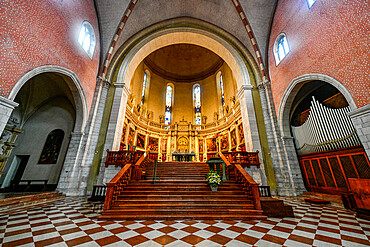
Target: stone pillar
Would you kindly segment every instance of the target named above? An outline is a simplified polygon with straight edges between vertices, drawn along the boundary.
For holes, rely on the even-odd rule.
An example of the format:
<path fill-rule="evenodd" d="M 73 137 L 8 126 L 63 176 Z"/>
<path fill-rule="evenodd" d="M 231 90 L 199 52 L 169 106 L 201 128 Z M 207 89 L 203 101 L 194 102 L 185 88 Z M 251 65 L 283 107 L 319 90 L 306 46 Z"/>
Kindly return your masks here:
<path fill-rule="evenodd" d="M 295 150 L 293 139 L 290 137 L 281 137 L 281 133 L 278 124 L 271 89 L 269 81 L 266 81 L 258 86 L 266 129 L 269 147 L 277 184 L 277 194 L 284 196 L 295 196 L 304 192 L 305 190 L 297 157 Z"/>
<path fill-rule="evenodd" d="M 128 97 L 130 95 L 130 91 L 124 83 L 118 83 L 114 83 L 115 88 L 115 92 L 107 131 L 102 159 L 101 166 L 98 179 L 99 183 L 107 183 L 116 175 L 120 168 L 113 166 L 105 167 L 105 161 L 107 153 L 106 150 L 118 151 L 119 149 L 122 132 L 124 121 Z"/>
<path fill-rule="evenodd" d="M 11 115 L 11 114 L 15 107 L 17 107 L 19 104 L 13 101 L 8 99 L 1 96 L 0 97 L 0 136 L 3 131 Z"/>
<path fill-rule="evenodd" d="M 252 94 L 253 85 L 244 85 L 238 90 L 237 97 L 239 98 L 241 111 L 242 121 L 244 133 L 245 141 L 246 151 L 250 151 L 252 152 L 259 151 L 260 155 L 260 162 L 261 164 L 259 169 L 252 167 L 246 170 L 256 181 L 262 185 L 267 185 L 267 180 L 264 165 L 263 159 L 261 158 L 262 150 L 261 148 L 259 134 L 255 112 L 254 104 Z"/>
<path fill-rule="evenodd" d="M 369 159 L 370 159 L 370 104 L 367 105 L 362 107 L 354 110 L 347 114 L 350 116 L 356 130 L 358 136 L 362 144 Z"/>
<path fill-rule="evenodd" d="M 90 111 L 88 120 L 85 128 L 85 132 L 73 132 L 60 178 L 57 189 L 64 194 L 71 196 L 77 196 L 86 195 L 89 177 L 92 177 L 89 184 L 91 188 L 96 178 L 98 167 L 91 167 L 97 142 L 99 137 L 100 125 L 103 115 L 105 103 L 110 83 L 99 78 L 98 77 L 92 105 Z"/>
<path fill-rule="evenodd" d="M 97 81 L 97 86 L 94 97 L 93 102 L 96 102 L 93 105 L 92 110 L 90 114 L 91 118 L 89 130 L 87 140 L 86 139 L 87 144 L 86 146 L 82 164 L 82 173 L 83 178 L 80 184 L 80 191 L 84 191 L 87 185 L 88 195 L 92 190 L 95 183 L 99 172 L 99 167 L 98 163 L 92 166 L 94 158 L 96 148 L 99 137 L 100 129 L 105 107 L 109 89 L 111 84 L 110 82 L 99 77 Z M 88 176 L 85 180 L 85 175 Z"/>
<path fill-rule="evenodd" d="M 84 132 L 72 132 L 71 134 L 70 141 L 63 168 L 59 180 L 57 190 L 63 194 L 72 195 L 80 195 L 78 188 L 80 179 L 78 166 L 79 166 L 78 158 L 83 150 L 81 150 L 83 138 L 85 134 Z"/>

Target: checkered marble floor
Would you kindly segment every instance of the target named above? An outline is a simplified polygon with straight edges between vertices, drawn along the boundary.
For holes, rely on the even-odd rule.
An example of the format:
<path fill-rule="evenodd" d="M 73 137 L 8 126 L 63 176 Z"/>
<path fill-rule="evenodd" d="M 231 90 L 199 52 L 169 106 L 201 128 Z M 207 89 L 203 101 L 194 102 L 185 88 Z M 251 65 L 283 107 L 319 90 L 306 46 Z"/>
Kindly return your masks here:
<path fill-rule="evenodd" d="M 307 204 L 299 199 L 291 199 L 285 198 L 285 202 L 293 206 L 296 217 L 283 219 L 271 218 L 261 221 L 100 221 L 96 219 L 102 209 L 102 204 L 88 202 L 86 198 L 67 197 L 56 201 L 25 207 L 14 208 L 6 211 L 0 211 L 0 245 L 5 246 L 135 246 L 178 246 L 182 247 L 193 246 L 207 246 L 211 247 L 222 246 L 322 246 L 370 246 L 370 221 L 356 218 L 354 213 L 336 205 L 323 206 Z"/>

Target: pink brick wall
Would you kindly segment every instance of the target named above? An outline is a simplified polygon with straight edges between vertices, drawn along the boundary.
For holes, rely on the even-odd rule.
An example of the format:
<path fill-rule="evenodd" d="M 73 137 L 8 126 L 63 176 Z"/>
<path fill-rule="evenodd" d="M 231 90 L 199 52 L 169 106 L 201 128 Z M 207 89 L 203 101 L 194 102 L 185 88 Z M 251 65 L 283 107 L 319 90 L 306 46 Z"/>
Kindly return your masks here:
<path fill-rule="evenodd" d="M 305 0 L 280 0 L 277 8 L 270 38 L 269 57 L 269 70 L 276 109 L 278 110 L 282 96 L 290 82 L 295 78 L 304 74 L 315 73 L 325 74 L 334 78 L 343 84 L 353 97 L 358 108 L 370 103 L 370 90 L 369 73 L 370 69 L 369 48 L 369 0 L 318 0 L 309 10 Z M 275 60 L 273 55 L 272 48 L 276 38 L 281 32 L 285 33 L 292 50 L 276 68 Z"/>
<path fill-rule="evenodd" d="M 81 82 L 87 98 L 87 102 L 90 107 L 96 82 L 96 78 L 99 61 L 99 35 L 96 14 L 92 0 L 2 0 L 0 6 L 0 96 L 7 97 L 16 83 L 26 72 L 43 65 L 57 65 L 73 71 L 77 76 Z M 77 42 L 78 35 L 81 25 L 84 20 L 89 21 L 93 27 L 95 32 L 97 44 L 92 61 L 82 49 Z"/>

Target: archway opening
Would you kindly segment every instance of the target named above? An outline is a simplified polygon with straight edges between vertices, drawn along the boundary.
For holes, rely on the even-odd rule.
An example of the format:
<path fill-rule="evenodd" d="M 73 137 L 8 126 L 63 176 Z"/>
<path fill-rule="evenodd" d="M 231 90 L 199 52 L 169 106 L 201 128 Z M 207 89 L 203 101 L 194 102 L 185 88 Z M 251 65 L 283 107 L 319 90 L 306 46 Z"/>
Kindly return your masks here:
<path fill-rule="evenodd" d="M 14 191 L 36 191 L 55 190 L 57 185 L 69 144 L 69 137 L 76 124 L 76 101 L 70 87 L 73 83 L 71 78 L 63 74 L 47 72 L 41 73 L 31 78 L 22 84 L 14 98 L 19 105 L 13 112 L 8 122 L 3 134 L 3 138 L 10 138 L 12 145 L 10 149 L 8 146 L 5 156 L 3 174 L 0 179 L 1 188 Z"/>
<path fill-rule="evenodd" d="M 350 118 L 348 114 L 351 110 L 350 102 L 342 92 L 335 86 L 326 82 L 319 80 L 314 80 L 300 84 L 298 89 L 292 90 L 296 94 L 290 99 L 289 116 L 289 121 L 290 131 L 294 139 L 296 149 L 300 163 L 302 172 L 307 190 L 312 191 L 331 193 L 338 194 L 351 189 L 351 180 L 356 179 L 370 178 L 370 164 Z"/>
<path fill-rule="evenodd" d="M 175 152 L 191 152 L 196 154 L 195 160 L 202 161 L 209 156 L 213 156 L 218 151 L 227 151 L 245 150 L 245 141 L 239 100 L 236 96 L 237 90 L 237 83 L 232 71 L 228 65 L 220 56 L 206 48 L 192 44 L 182 43 L 163 47 L 152 52 L 142 60 L 134 71 L 130 85 L 130 94 L 127 106 L 120 146 L 120 151 L 134 146 L 139 150 L 155 152 L 164 161 L 172 160 L 171 154 Z"/>

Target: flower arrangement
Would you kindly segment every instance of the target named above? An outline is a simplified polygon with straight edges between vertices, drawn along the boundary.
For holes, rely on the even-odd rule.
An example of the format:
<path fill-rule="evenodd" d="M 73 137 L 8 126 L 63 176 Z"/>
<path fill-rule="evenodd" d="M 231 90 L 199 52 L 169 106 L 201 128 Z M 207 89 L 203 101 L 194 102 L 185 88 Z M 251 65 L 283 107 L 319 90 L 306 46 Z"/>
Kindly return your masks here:
<path fill-rule="evenodd" d="M 215 187 L 221 184 L 222 182 L 220 175 L 215 172 L 212 169 L 206 176 L 206 180 L 209 186 L 211 187 Z"/>

